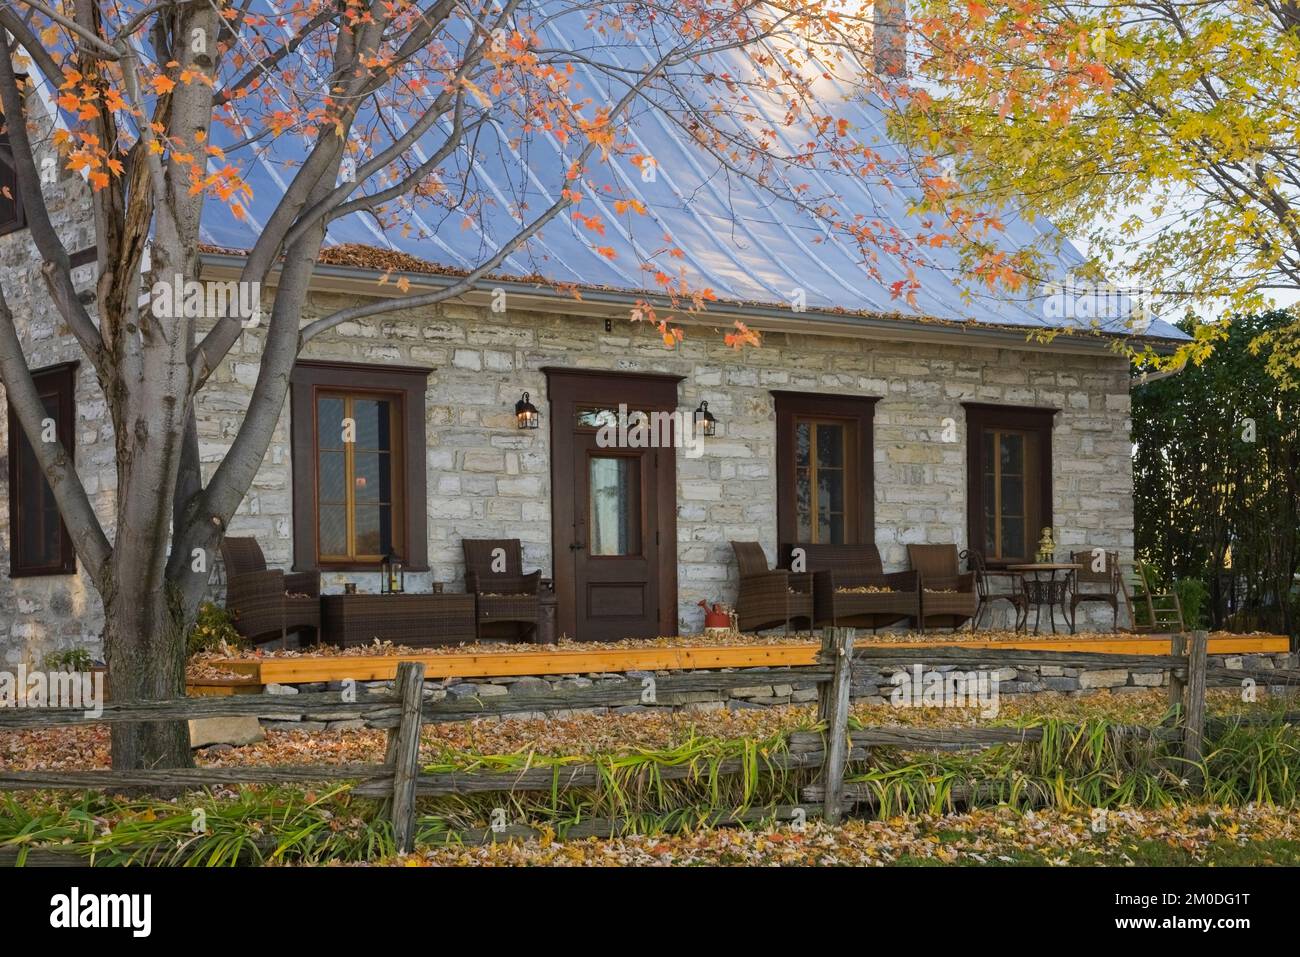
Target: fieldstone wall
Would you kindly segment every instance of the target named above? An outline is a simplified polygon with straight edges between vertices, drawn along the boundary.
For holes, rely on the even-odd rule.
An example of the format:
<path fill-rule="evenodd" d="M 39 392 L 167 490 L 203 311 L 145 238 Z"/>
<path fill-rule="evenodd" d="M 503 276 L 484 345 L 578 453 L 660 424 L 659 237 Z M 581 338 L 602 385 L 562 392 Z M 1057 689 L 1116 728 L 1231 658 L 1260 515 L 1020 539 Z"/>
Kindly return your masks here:
<path fill-rule="evenodd" d="M 90 499 L 110 536 L 113 528 L 113 507 L 116 482 L 113 433 L 93 370 L 50 300 L 40 267 L 41 261 L 27 229 L 0 236 L 0 287 L 13 314 L 29 366 L 32 370 L 81 359 L 77 374 L 76 436 L 60 438 L 75 447 L 75 462 Z M 9 576 L 10 528 L 8 477 L 8 410 L 4 387 L 0 384 L 0 666 L 41 662 L 48 653 L 83 646 L 98 654 L 103 609 L 98 594 L 85 576 L 44 576 L 13 579 Z M 81 177 L 63 170 L 63 163 L 55 163 L 55 180 L 44 188 L 51 219 L 70 253 L 95 245 L 87 185 Z M 39 97 L 29 97 L 28 109 L 38 126 L 32 138 L 38 166 L 48 150 L 49 128 L 42 118 Z M 92 263 L 73 270 L 73 279 L 89 303 L 97 268 Z"/>
<path fill-rule="evenodd" d="M 790 670 L 790 682 L 754 685 L 725 691 L 658 692 L 655 703 L 542 712 L 525 710 L 503 712 L 494 719 L 568 718 L 578 714 L 622 714 L 660 710 L 696 712 L 749 709 L 816 702 L 818 695 L 816 682 L 798 680 L 797 671 Z M 1045 665 L 1030 667 L 1008 667 L 989 671 L 997 680 L 998 696 L 1051 692 L 1082 696 L 1105 694 L 1122 695 L 1168 686 L 1168 672 L 1152 668 L 1079 668 Z M 561 692 L 598 685 L 633 682 L 638 686 L 649 675 L 668 676 L 672 671 L 633 671 L 625 672 L 459 679 L 425 680 L 424 697 L 431 701 L 455 697 L 482 699 Z M 353 717 L 307 713 L 297 716 L 278 715 L 260 720 L 267 730 L 356 730 L 369 726 L 358 711 Z M 868 704 L 887 704 L 895 687 L 890 678 L 901 669 L 891 666 L 864 674 L 856 669 L 850 695 Z M 1240 670 L 1245 678 L 1252 672 L 1296 667 L 1298 656 L 1294 653 L 1210 656 L 1231 670 Z M 321 682 L 292 685 L 267 684 L 265 693 L 286 695 L 342 690 L 343 682 Z M 392 681 L 363 682 L 368 690 L 392 692 Z M 927 666 L 926 672 L 970 671 L 953 665 Z"/>
<path fill-rule="evenodd" d="M 876 538 L 888 570 L 907 568 L 905 545 L 915 542 L 966 542 L 966 445 L 964 401 L 1059 407 L 1052 439 L 1054 521 L 1060 549 L 1101 546 L 1131 558 L 1133 537 L 1128 368 L 1122 356 L 1069 354 L 1049 347 L 1015 349 L 891 342 L 843 337 L 769 333 L 762 348 L 733 351 L 712 329 L 696 328 L 671 352 L 648 327 L 619 321 L 607 333 L 601 320 L 508 309 L 502 314 L 458 304 L 343 324 L 308 344 L 304 358 L 430 367 L 426 398 L 429 570 L 408 582 L 415 591 L 436 580 L 457 591 L 462 587 L 461 537 L 517 537 L 523 541 L 526 564 L 552 574 L 549 423 L 544 366 L 681 374 L 680 409 L 690 410 L 706 399 L 721 425 L 698 459 L 678 451 L 678 621 L 681 634 L 698 633 L 703 619 L 697 601 L 734 601 L 737 586 L 729 540 L 758 540 L 775 558 L 776 519 L 774 390 L 879 396 L 874 422 Z M 102 612 L 93 590 L 82 577 L 0 578 L 0 660 L 39 661 L 50 651 L 79 644 L 97 654 Z M 257 536 L 273 565 L 292 565 L 290 432 L 287 402 L 271 448 L 229 532 Z M 200 444 L 205 471 L 210 477 L 244 418 L 263 345 L 261 329 L 249 329 L 198 399 Z M 0 265 L 34 365 L 74 359 L 76 347 L 52 314 L 40 289 L 37 259 L 25 232 L 0 238 Z M 111 424 L 89 366 L 82 363 L 77 401 L 77 466 L 109 530 L 115 483 Z M 71 234 L 70 249 L 91 241 L 74 179 L 58 212 Z M 514 426 L 513 405 L 524 390 L 543 411 L 543 428 L 523 433 Z M 356 297 L 319 293 L 302 312 L 304 323 L 356 301 Z M 325 591 L 340 591 L 345 579 L 376 591 L 378 575 L 326 575 Z M 1110 610 L 1085 604 L 1081 625 L 1110 628 Z M 0 567 L 8 564 L 7 515 L 0 515 Z M 79 269 L 79 280 L 90 288 L 94 266 Z M 213 596 L 221 597 L 221 568 L 213 576 Z M 946 419 L 956 424 L 955 435 L 945 436 Z M 0 391 L 0 430 L 6 419 Z"/>
<path fill-rule="evenodd" d="M 908 542 L 966 542 L 965 401 L 1060 407 L 1053 435 L 1054 520 L 1060 549 L 1101 546 L 1131 558 L 1133 541 L 1128 370 L 1123 357 L 1073 355 L 1048 351 L 900 343 L 838 337 L 768 334 L 762 348 L 735 352 L 712 330 L 694 328 L 676 349 L 668 352 L 651 328 L 620 322 L 607 334 L 600 320 L 449 305 L 433 310 L 345 324 L 308 344 L 304 358 L 429 366 L 427 429 L 429 572 L 410 583 L 418 590 L 434 579 L 457 591 L 463 578 L 461 537 L 517 537 L 523 541 L 526 565 L 552 573 L 549 428 L 544 365 L 683 375 L 679 407 L 693 410 L 704 399 L 721 423 L 699 459 L 678 452 L 679 629 L 689 635 L 703 626 L 698 601 L 732 601 L 737 589 L 730 540 L 758 540 L 775 559 L 776 521 L 774 389 L 878 397 L 875 420 L 876 539 L 889 570 L 906 568 Z M 269 454 L 231 531 L 258 536 L 271 561 L 287 566 L 292 561 L 290 419 L 286 408 Z M 200 425 L 205 463 L 213 469 L 238 426 L 255 378 L 262 337 L 250 330 L 204 394 Z M 515 425 L 512 406 L 526 390 L 543 413 L 543 428 L 523 433 Z M 318 294 L 302 317 L 307 322 L 356 300 Z M 344 580 L 358 581 L 362 590 L 377 588 L 377 576 L 327 575 L 326 590 L 339 590 Z M 1110 610 L 1087 604 L 1079 610 L 1083 625 L 1110 626 Z M 957 423 L 953 441 L 944 441 L 944 419 Z"/>

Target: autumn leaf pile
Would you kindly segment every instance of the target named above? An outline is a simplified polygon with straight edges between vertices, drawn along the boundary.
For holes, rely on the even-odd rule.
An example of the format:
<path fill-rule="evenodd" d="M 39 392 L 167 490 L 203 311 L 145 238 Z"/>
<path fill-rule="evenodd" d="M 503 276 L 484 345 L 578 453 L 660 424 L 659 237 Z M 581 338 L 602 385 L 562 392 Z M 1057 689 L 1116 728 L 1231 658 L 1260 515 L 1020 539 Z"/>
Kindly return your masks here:
<path fill-rule="evenodd" d="M 551 837 L 474 846 L 432 847 L 385 862 L 409 866 L 875 866 L 924 863 L 977 866 L 1026 864 L 1047 865 L 1128 865 L 1160 863 L 1206 864 L 1230 853 L 1258 864 L 1293 864 L 1300 860 L 1300 820 L 1285 809 L 1256 806 L 1241 808 L 1189 805 L 1155 811 L 1121 810 L 1096 819 L 1087 809 L 1020 812 L 1008 807 L 987 808 L 958 814 L 912 816 L 870 821 L 852 820 L 834 828 L 812 821 L 799 831 L 788 825 L 758 829 L 703 829 L 675 835 L 644 835 L 562 842 Z"/>

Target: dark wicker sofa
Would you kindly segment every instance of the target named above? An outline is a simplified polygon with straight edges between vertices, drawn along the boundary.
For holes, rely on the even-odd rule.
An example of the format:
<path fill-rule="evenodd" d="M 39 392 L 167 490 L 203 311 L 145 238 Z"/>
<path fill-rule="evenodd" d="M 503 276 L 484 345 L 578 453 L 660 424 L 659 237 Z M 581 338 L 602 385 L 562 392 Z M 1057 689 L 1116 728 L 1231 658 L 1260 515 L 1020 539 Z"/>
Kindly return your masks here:
<path fill-rule="evenodd" d="M 813 575 L 814 615 L 818 625 L 869 627 L 873 630 L 907 619 L 915 625 L 920 619 L 920 595 L 919 574 L 914 570 L 886 574 L 876 545 L 796 544 L 786 548 L 786 565 L 790 564 L 797 549 L 803 549 L 805 571 Z"/>

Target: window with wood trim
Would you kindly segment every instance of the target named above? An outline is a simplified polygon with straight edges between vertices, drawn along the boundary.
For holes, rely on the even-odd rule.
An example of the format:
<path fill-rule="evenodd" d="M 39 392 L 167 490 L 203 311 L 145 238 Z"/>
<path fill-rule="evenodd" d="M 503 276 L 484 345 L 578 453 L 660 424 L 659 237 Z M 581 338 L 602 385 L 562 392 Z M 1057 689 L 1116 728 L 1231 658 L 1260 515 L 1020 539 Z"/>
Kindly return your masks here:
<path fill-rule="evenodd" d="M 316 477 L 318 558 L 323 563 L 354 562 L 380 562 L 389 554 L 403 554 L 404 508 L 401 475 L 403 453 L 401 440 L 403 412 L 402 395 L 320 391 L 316 395 L 317 472 Z"/>
<path fill-rule="evenodd" d="M 999 564 L 1033 561 L 1042 528 L 1052 523 L 1051 432 L 1055 410 L 972 404 L 966 404 L 968 428 L 968 541 L 983 553 L 988 563 Z"/>
<path fill-rule="evenodd" d="M 62 520 L 51 488 L 11 405 L 8 414 L 8 464 L 10 531 L 10 577 L 76 574 L 76 558 L 70 535 Z M 46 424 L 63 445 L 71 461 L 75 454 L 75 379 L 77 363 L 69 363 L 34 372 L 33 380 L 45 410 Z"/>
<path fill-rule="evenodd" d="M 860 544 L 874 542 L 872 435 L 875 398 L 774 392 L 777 417 L 777 459 L 778 527 L 783 553 L 790 545 L 811 543 Z"/>
<path fill-rule="evenodd" d="M 412 570 L 427 568 L 424 453 L 424 399 L 428 370 L 333 363 L 299 362 L 295 367 L 292 383 L 295 569 L 376 569 L 390 553 L 397 556 Z"/>
<path fill-rule="evenodd" d="M 25 219 L 19 193 L 13 154 L 3 116 L 0 114 L 0 235 L 15 231 L 25 226 Z"/>

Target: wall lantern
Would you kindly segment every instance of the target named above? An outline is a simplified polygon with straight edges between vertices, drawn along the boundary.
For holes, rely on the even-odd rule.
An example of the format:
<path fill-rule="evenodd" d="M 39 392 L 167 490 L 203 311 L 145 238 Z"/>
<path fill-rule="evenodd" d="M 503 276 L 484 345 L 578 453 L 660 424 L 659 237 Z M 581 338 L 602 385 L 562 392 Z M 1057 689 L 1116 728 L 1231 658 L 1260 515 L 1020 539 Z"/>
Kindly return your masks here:
<path fill-rule="evenodd" d="M 520 401 L 515 404 L 515 411 L 518 429 L 538 429 L 540 417 L 538 409 L 529 401 L 530 397 L 528 392 L 524 392 Z"/>
<path fill-rule="evenodd" d="M 404 593 L 404 567 L 401 560 L 391 551 L 385 558 L 381 568 L 381 593 L 388 594 L 399 594 Z"/>
<path fill-rule="evenodd" d="M 695 426 L 697 434 L 708 437 L 716 436 L 717 420 L 708 410 L 708 401 L 702 401 L 694 414 Z"/>

